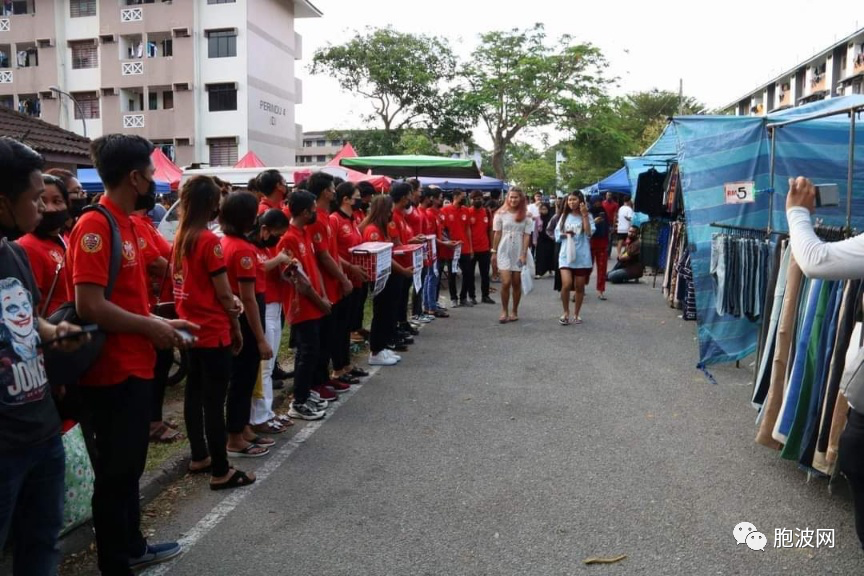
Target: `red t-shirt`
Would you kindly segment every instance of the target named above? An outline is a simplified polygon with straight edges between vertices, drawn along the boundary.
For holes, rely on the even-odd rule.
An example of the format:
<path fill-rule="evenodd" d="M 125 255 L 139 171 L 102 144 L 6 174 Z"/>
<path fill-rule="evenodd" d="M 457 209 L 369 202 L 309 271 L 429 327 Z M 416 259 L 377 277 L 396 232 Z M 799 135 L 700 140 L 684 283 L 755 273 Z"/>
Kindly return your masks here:
<path fill-rule="evenodd" d="M 27 254 L 36 283 L 42 298 L 47 298 L 55 277 L 57 278 L 53 295 L 47 306 L 44 316 L 48 316 L 64 303 L 70 300 L 68 281 L 68 268 L 65 263 L 66 248 L 59 238 L 44 238 L 31 233 L 21 237 L 17 241 Z M 58 264 L 60 269 L 58 274 Z"/>
<path fill-rule="evenodd" d="M 473 249 L 474 253 L 484 253 L 491 250 L 491 243 L 489 235 L 491 228 L 491 221 L 488 210 L 484 207 L 478 208 L 469 208 Z"/>
<path fill-rule="evenodd" d="M 447 229 L 450 241 L 462 241 L 462 246 L 461 253 L 464 255 L 473 253 L 472 247 L 469 241 L 468 231 L 470 225 L 468 208 L 463 206 L 458 206 L 451 204 L 441 208 L 441 219 L 443 227 Z"/>
<path fill-rule="evenodd" d="M 348 262 L 352 261 L 350 249 L 359 244 L 363 241 L 356 222 L 353 217 L 347 216 L 338 210 L 330 215 L 331 226 L 335 237 L 339 255 L 342 259 Z M 355 288 L 360 287 L 362 283 L 353 278 L 352 284 Z"/>
<path fill-rule="evenodd" d="M 418 211 L 419 207 L 415 206 L 404 213 L 405 222 L 406 222 L 413 232 L 412 237 L 422 233 L 422 214 Z"/>
<path fill-rule="evenodd" d="M 170 260 L 171 254 L 171 245 L 153 226 L 149 217 L 133 214 L 129 217 L 136 225 L 139 235 L 139 248 L 145 264 L 148 267 L 160 257 Z M 171 302 L 173 298 L 173 291 L 172 282 L 164 274 L 152 274 L 148 272 L 148 279 L 150 283 L 149 299 L 151 306 L 156 304 L 160 289 L 161 293 L 160 302 Z"/>
<path fill-rule="evenodd" d="M 362 238 L 363 242 L 392 242 L 392 239 L 388 236 L 384 235 L 380 229 L 376 225 L 368 224 L 362 233 Z"/>
<path fill-rule="evenodd" d="M 221 240 L 221 244 L 229 281 L 232 291 L 236 295 L 240 296 L 239 282 L 257 282 L 258 268 L 258 259 L 255 246 L 243 238 L 231 236 L 224 236 Z M 259 292 L 256 285 L 256 293 Z"/>
<path fill-rule="evenodd" d="M 139 334 L 110 332 L 107 336 L 101 355 L 79 381 L 82 386 L 101 387 L 116 385 L 132 377 L 152 379 L 156 357 L 154 348 L 149 339 Z M 87 212 L 80 218 L 71 234 L 67 257 L 67 264 L 71 273 L 68 286 L 69 294 L 74 294 L 74 286 L 84 284 L 107 286 L 111 253 L 111 230 L 107 219 L 99 212 Z M 113 214 L 119 228 L 122 242 L 121 253 L 121 265 L 110 301 L 130 313 L 146 316 L 150 313 L 148 297 L 146 268 L 138 247 L 140 234 L 137 230 L 138 226 L 105 194 L 99 202 Z"/>
<path fill-rule="evenodd" d="M 365 210 L 360 209 L 354 209 L 352 217 L 357 224 L 358 227 L 365 219 L 367 215 Z"/>
<path fill-rule="evenodd" d="M 408 222 L 407 222 L 405 213 L 398 209 L 394 209 L 392 220 L 388 226 L 388 232 L 392 239 L 398 238 L 400 244 L 407 244 L 415 235 L 414 230 Z"/>
<path fill-rule="evenodd" d="M 321 208 L 317 206 L 317 218 L 315 223 L 307 225 L 305 229 L 312 241 L 312 245 L 315 252 L 328 252 L 336 263 L 341 268 L 337 243 L 331 226 L 329 214 Z M 337 303 L 342 297 L 342 291 L 341 284 L 338 278 L 329 274 L 321 268 L 325 291 L 329 301 L 333 304 Z"/>
<path fill-rule="evenodd" d="M 289 207 L 271 202 L 269 198 L 262 196 L 258 206 L 258 211 L 257 213 L 259 216 L 264 213 L 271 209 L 276 209 L 281 210 L 290 220 L 291 216 Z"/>
<path fill-rule="evenodd" d="M 431 207 L 426 210 L 427 226 L 430 229 L 434 229 L 434 233 L 438 240 L 443 240 L 443 218 L 439 209 Z M 451 248 L 445 246 L 439 241 L 437 245 L 437 255 L 440 260 L 448 260 L 452 259 L 453 251 Z"/>
<path fill-rule="evenodd" d="M 604 200 L 600 203 L 605 213 L 607 218 L 607 222 L 610 223 L 610 227 L 615 221 L 615 215 L 618 210 L 619 206 L 617 202 L 608 200 Z"/>
<path fill-rule="evenodd" d="M 286 251 L 289 257 L 298 260 L 302 269 L 316 293 L 323 297 L 325 292 L 320 282 L 320 274 L 308 227 L 301 230 L 292 225 L 281 239 L 277 249 Z M 283 305 L 289 321 L 292 325 L 321 318 L 324 314 L 310 299 L 298 293 L 291 282 L 286 282 L 285 299 Z"/>
<path fill-rule="evenodd" d="M 199 325 L 200 329 L 196 334 L 198 338 L 196 348 L 214 348 L 230 345 L 230 321 L 228 315 L 219 301 L 213 283 L 213 278 L 226 272 L 226 265 L 220 239 L 211 231 L 203 229 L 196 240 L 189 255 L 182 258 L 180 270 L 174 265 L 172 271 L 174 300 L 179 317 Z"/>

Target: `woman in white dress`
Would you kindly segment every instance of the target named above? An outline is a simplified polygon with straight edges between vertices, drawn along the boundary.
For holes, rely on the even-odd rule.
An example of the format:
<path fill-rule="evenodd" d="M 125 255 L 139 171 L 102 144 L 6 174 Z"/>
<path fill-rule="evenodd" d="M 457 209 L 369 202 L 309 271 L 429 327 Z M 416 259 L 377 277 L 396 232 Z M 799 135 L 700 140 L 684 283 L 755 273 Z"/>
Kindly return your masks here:
<path fill-rule="evenodd" d="M 495 214 L 493 221 L 492 262 L 494 272 L 499 272 L 502 284 L 501 291 L 502 313 L 498 322 L 503 323 L 519 321 L 518 310 L 522 293 L 521 273 L 525 265 L 534 227 L 533 219 L 527 213 L 527 200 L 523 190 L 513 186 L 509 191 L 504 203 Z M 509 310 L 509 303 L 512 292 L 512 314 Z"/>

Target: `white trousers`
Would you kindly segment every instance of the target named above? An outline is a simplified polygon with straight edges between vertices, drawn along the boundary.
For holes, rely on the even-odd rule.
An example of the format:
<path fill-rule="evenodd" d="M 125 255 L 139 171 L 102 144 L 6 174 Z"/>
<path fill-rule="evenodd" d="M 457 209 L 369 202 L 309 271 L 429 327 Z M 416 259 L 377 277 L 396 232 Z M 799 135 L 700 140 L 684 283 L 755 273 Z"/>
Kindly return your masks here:
<path fill-rule="evenodd" d="M 267 303 L 265 310 L 265 336 L 273 351 L 273 356 L 270 360 L 262 361 L 262 380 L 263 398 L 253 394 L 250 423 L 254 425 L 265 423 L 275 417 L 272 407 L 273 403 L 273 385 L 272 374 L 276 363 L 276 359 L 280 345 L 282 333 L 281 317 L 282 303 Z"/>

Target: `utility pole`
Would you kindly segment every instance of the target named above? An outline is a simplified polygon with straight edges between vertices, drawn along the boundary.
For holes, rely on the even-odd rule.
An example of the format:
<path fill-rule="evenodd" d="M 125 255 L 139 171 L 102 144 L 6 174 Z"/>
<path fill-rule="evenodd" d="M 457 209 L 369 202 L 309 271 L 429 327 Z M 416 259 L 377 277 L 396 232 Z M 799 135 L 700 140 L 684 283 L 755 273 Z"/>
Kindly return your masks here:
<path fill-rule="evenodd" d="M 683 115 L 684 109 L 683 83 L 683 77 L 679 81 L 679 94 L 678 111 L 678 115 Z"/>

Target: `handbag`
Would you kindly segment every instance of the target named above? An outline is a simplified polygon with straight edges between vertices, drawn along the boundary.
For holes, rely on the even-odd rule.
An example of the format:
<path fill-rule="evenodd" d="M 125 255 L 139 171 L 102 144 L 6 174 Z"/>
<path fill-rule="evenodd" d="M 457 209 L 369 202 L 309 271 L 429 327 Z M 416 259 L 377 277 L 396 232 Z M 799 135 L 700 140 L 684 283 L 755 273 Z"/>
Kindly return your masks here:
<path fill-rule="evenodd" d="M 65 484 L 62 535 L 90 519 L 92 514 L 91 503 L 94 487 L 95 477 L 80 424 L 77 424 L 63 434 L 62 439 L 65 455 Z"/>
<path fill-rule="evenodd" d="M 47 377 L 53 386 L 64 386 L 68 389 L 76 385 L 82 374 L 94 363 L 101 353 L 107 336 L 104 331 L 98 330 L 91 334 L 89 342 L 83 343 L 75 352 L 65 352 L 47 347 L 43 351 Z M 117 222 L 107 209 L 102 204 L 85 207 L 83 212 L 92 211 L 100 212 L 108 221 L 111 233 L 111 238 L 108 282 L 105 291 L 105 299 L 109 300 L 113 292 L 120 269 L 121 263 L 122 240 Z M 74 299 L 63 304 L 47 318 L 50 323 L 57 324 L 64 321 L 72 324 L 81 325 L 88 323 L 78 315 Z"/>

